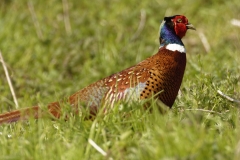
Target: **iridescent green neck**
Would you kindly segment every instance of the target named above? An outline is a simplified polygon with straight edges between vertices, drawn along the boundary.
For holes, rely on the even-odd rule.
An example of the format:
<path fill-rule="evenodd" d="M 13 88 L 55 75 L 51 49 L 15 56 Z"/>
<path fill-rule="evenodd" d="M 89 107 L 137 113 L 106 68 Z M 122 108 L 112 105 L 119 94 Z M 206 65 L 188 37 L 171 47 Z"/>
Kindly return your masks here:
<path fill-rule="evenodd" d="M 172 28 L 165 23 L 165 21 L 163 21 L 160 27 L 160 38 L 159 36 L 160 43 L 160 47 L 165 46 L 169 44 L 177 44 L 183 46 L 184 46 L 183 42 L 181 40 L 176 34 L 173 28 Z"/>

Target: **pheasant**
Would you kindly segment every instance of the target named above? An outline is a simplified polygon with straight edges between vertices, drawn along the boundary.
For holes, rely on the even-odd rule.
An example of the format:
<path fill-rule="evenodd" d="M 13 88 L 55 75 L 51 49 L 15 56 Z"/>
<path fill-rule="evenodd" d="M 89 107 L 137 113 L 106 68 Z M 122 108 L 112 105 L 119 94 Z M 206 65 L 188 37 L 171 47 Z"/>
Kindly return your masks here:
<path fill-rule="evenodd" d="M 165 17 L 164 18 L 160 26 L 160 34 L 159 38 L 160 46 L 158 52 L 154 55 L 131 67 L 100 80 L 80 90 L 69 97 L 66 101 L 77 113 L 83 106 L 88 107 L 91 115 L 95 115 L 101 107 L 109 108 L 113 107 L 115 102 L 121 100 L 131 100 L 135 98 L 142 100 L 143 99 L 147 99 L 153 96 L 167 106 L 171 108 L 175 100 L 182 82 L 186 64 L 186 51 L 183 43 L 181 40 L 185 35 L 188 29 L 196 30 L 193 25 L 189 23 L 187 18 L 182 15 L 173 15 L 175 16 Z M 0 114 L 0 124 L 14 122 L 22 120 L 27 120 L 31 117 L 37 119 L 42 117 L 46 112 L 38 106 L 33 106 L 33 107 L 12 111 L 6 113 Z M 62 115 L 61 102 L 54 102 L 49 104 L 48 105 L 48 113 L 54 117 L 58 118 Z"/>

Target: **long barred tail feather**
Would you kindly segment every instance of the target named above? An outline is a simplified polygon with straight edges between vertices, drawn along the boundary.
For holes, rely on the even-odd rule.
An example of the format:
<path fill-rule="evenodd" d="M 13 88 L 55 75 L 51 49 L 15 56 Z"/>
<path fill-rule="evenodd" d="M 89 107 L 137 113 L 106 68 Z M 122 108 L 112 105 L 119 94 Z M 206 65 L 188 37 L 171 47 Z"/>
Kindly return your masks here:
<path fill-rule="evenodd" d="M 50 103 L 48 106 L 48 112 L 43 110 L 38 106 L 35 106 L 27 108 L 17 110 L 8 112 L 6 113 L 0 114 L 0 125 L 6 123 L 11 123 L 19 121 L 24 121 L 28 120 L 32 118 L 34 119 L 38 119 L 43 117 L 45 116 L 49 116 L 49 115 L 56 118 L 59 118 L 61 113 L 60 108 L 60 106 L 58 102 L 53 102 L 55 103 Z"/>
<path fill-rule="evenodd" d="M 27 108 L 19 110 L 11 111 L 6 113 L 0 114 L 0 124 L 6 123 L 10 123 L 19 121 L 23 120 L 27 120 L 31 118 L 37 119 L 40 118 L 41 114 L 40 112 L 41 112 L 39 107 L 38 106 L 34 106 L 34 107 Z"/>

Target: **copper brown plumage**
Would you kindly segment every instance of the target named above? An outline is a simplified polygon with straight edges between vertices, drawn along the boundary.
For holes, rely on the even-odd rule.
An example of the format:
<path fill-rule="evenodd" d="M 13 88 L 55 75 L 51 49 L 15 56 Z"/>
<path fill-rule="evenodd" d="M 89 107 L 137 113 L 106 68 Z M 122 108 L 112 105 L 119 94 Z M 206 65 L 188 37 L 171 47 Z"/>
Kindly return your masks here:
<path fill-rule="evenodd" d="M 67 101 L 74 110 L 74 112 L 78 112 L 81 107 L 85 106 L 89 108 L 91 114 L 96 114 L 100 107 L 104 107 L 109 108 L 113 107 L 115 102 L 121 100 L 144 99 L 150 98 L 152 95 L 171 108 L 175 100 L 182 81 L 186 64 L 186 57 L 184 44 L 182 43 L 181 39 L 186 33 L 187 29 L 195 29 L 188 21 L 186 17 L 182 15 L 176 15 L 169 17 L 165 17 L 160 28 L 160 47 L 157 53 L 136 65 L 98 81 L 82 89 L 69 97 Z M 36 118 L 36 119 L 46 115 L 46 111 L 44 111 L 37 106 L 28 108 L 18 111 L 14 111 L 3 114 L 0 114 L 0 123 L 13 122 L 20 120 L 26 120 L 30 117 Z M 48 112 L 58 119 L 62 114 L 60 102 L 54 102 L 49 104 L 48 105 Z"/>

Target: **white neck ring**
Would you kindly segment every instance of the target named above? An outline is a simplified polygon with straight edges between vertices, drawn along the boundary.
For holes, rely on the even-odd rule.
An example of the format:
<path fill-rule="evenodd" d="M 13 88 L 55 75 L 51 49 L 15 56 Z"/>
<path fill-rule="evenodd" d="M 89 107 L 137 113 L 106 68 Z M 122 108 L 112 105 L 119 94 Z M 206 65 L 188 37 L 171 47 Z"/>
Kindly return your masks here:
<path fill-rule="evenodd" d="M 167 44 L 166 47 L 166 49 L 173 51 L 177 51 L 182 53 L 186 53 L 186 50 L 184 46 L 183 45 L 175 44 Z"/>

